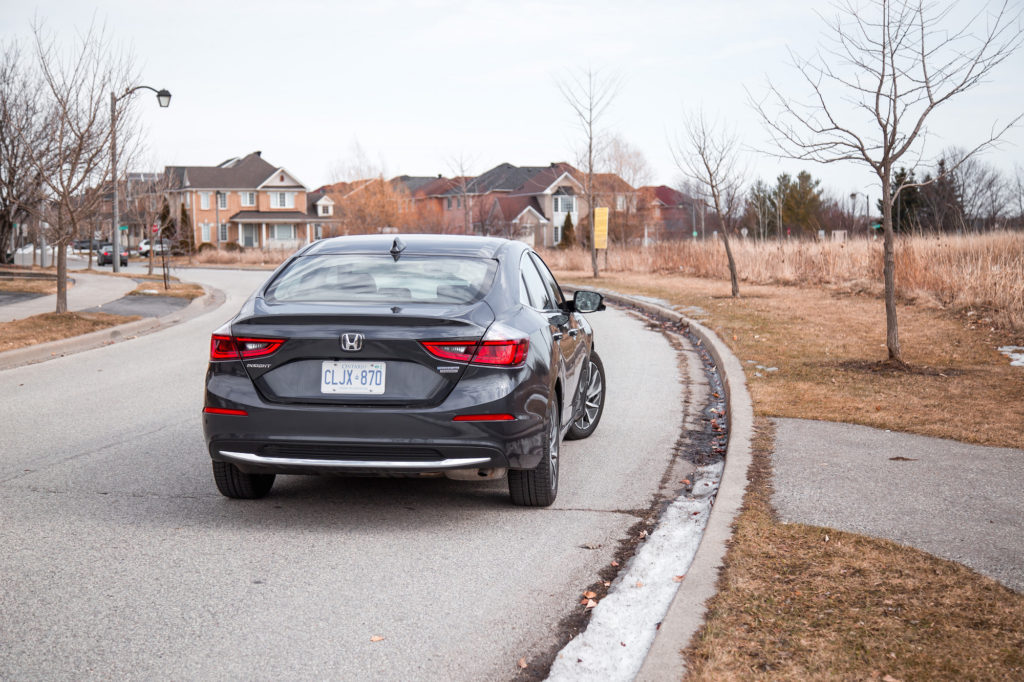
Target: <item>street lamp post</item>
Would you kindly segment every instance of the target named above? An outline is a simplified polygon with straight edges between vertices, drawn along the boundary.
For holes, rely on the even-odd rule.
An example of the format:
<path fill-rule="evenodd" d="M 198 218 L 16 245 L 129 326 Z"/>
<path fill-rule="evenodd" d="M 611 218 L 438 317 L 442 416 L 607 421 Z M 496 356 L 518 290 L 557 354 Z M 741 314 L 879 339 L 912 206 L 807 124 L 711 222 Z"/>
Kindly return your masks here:
<path fill-rule="evenodd" d="M 116 110 L 117 102 L 141 89 L 147 89 L 156 93 L 159 105 L 162 109 L 168 107 L 171 99 L 171 93 L 165 89 L 157 90 L 147 85 L 141 85 L 126 89 L 120 96 L 111 91 L 111 110 L 110 125 L 111 147 L 111 177 L 113 188 L 113 206 L 112 243 L 113 249 L 112 260 L 113 272 L 120 272 L 120 234 L 119 193 L 117 169 Z"/>

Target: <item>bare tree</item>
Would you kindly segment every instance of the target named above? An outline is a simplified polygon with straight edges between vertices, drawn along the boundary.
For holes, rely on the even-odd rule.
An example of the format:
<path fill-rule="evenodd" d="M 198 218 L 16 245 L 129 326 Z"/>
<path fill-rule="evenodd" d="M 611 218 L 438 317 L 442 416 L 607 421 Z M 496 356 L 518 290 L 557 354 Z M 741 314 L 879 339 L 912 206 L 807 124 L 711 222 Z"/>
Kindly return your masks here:
<path fill-rule="evenodd" d="M 726 251 L 731 282 L 731 293 L 734 298 L 739 296 L 738 275 L 729 239 L 743 203 L 743 174 L 739 167 L 739 154 L 740 144 L 736 135 L 709 122 L 701 111 L 686 118 L 683 135 L 672 147 L 672 154 L 678 168 L 701 189 L 700 193 L 711 198 L 719 228 L 719 234 Z"/>
<path fill-rule="evenodd" d="M 614 203 L 609 206 L 619 223 L 617 230 L 623 243 L 638 236 L 641 229 L 636 190 L 650 181 L 651 171 L 644 153 L 631 145 L 618 135 L 612 135 L 605 146 L 602 166 L 614 176 L 606 189 Z M 626 188 L 613 186 L 618 183 L 615 178 L 621 179 L 632 191 L 624 192 Z"/>
<path fill-rule="evenodd" d="M 463 216 L 463 234 L 474 234 L 474 218 L 482 217 L 480 207 L 474 213 L 474 204 L 482 204 L 482 198 L 477 196 L 472 189 L 474 177 L 469 174 L 469 162 L 461 152 L 457 157 L 453 157 L 448 161 L 449 170 L 453 173 L 455 184 L 454 188 L 457 192 L 457 200 Z M 482 233 L 486 236 L 486 230 Z M 481 225 L 482 229 L 486 225 Z"/>
<path fill-rule="evenodd" d="M 595 188 L 594 184 L 595 166 L 601 156 L 599 123 L 618 92 L 620 82 L 618 78 L 603 76 L 590 68 L 579 72 L 571 73 L 556 83 L 563 97 L 572 110 L 583 133 L 585 142 L 581 157 L 585 177 L 584 188 L 585 199 L 587 203 L 592 268 L 595 279 L 599 274 L 595 240 L 594 203 Z"/>
<path fill-rule="evenodd" d="M 954 147 L 946 151 L 943 158 L 944 164 L 953 169 L 949 174 L 955 192 L 962 202 L 963 212 L 962 218 L 964 230 L 977 232 L 996 229 L 1009 208 L 1011 200 L 1011 184 L 999 169 L 975 156 L 966 156 L 967 152 L 963 149 Z"/>
<path fill-rule="evenodd" d="M 994 69 L 1015 51 L 1022 41 L 1019 21 L 1004 1 L 992 14 L 983 9 L 964 25 L 950 29 L 945 26 L 953 6 L 916 0 L 871 0 L 864 9 L 850 0 L 841 0 L 834 5 L 835 17 L 826 20 L 832 45 L 809 60 L 790 54 L 810 93 L 806 103 L 791 99 L 769 81 L 769 108 L 764 101 L 753 102 L 783 156 L 825 163 L 851 161 L 868 164 L 881 183 L 884 248 L 883 270 L 889 363 L 899 367 L 905 366 L 900 349 L 895 294 L 895 251 L 892 218 L 893 206 L 902 187 L 893 187 L 893 173 L 898 161 L 905 156 L 923 156 L 927 120 L 936 109 L 989 79 Z M 967 158 L 998 140 L 1020 117 L 1004 126 L 993 126 L 988 137 L 969 150 Z M 974 29 L 979 23 L 985 24 L 976 35 Z"/>
<path fill-rule="evenodd" d="M 57 290 L 56 313 L 67 312 L 67 248 L 74 234 L 99 210 L 103 192 L 95 191 L 109 174 L 110 114 L 109 93 L 122 90 L 131 80 L 131 60 L 112 52 L 109 40 L 104 31 L 93 26 L 78 38 L 73 50 L 62 53 L 38 22 L 33 28 L 36 57 L 42 78 L 44 95 L 52 109 L 51 140 L 42 148 L 29 148 L 28 160 L 35 171 L 39 173 L 50 204 L 52 237 L 57 249 Z M 126 124 L 121 130 L 127 135 L 132 126 Z"/>
<path fill-rule="evenodd" d="M 49 118 L 45 114 L 38 71 L 24 61 L 19 43 L 13 42 L 0 46 L 0 263 L 8 246 L 14 249 L 15 225 L 24 223 L 31 213 L 38 208 L 43 198 L 41 173 L 29 162 L 29 149 L 43 150 L 46 146 L 49 135 Z"/>

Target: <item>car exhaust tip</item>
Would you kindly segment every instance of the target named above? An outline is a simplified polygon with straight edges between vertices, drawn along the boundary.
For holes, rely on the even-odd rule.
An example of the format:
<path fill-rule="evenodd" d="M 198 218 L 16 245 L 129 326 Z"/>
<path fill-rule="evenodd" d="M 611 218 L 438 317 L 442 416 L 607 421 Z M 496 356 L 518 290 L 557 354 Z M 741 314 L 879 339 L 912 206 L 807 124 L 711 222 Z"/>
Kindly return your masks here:
<path fill-rule="evenodd" d="M 444 472 L 445 477 L 454 480 L 467 481 L 490 480 L 499 479 L 505 477 L 507 473 L 507 468 L 481 468 L 479 469 L 457 469 Z"/>

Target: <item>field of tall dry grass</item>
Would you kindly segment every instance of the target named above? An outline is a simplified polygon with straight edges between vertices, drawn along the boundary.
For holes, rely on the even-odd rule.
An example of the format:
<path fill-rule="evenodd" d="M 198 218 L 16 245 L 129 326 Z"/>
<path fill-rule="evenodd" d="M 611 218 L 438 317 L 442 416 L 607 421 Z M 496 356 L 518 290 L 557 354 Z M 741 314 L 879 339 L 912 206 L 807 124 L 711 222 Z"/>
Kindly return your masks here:
<path fill-rule="evenodd" d="M 898 238 L 896 248 L 897 293 L 901 300 L 937 305 L 955 312 L 973 310 L 1014 331 L 1024 331 L 1024 233 L 1002 232 L 967 236 L 915 236 Z M 845 242 L 810 242 L 806 241 L 762 242 L 735 239 L 731 244 L 741 283 L 832 287 L 853 292 L 882 293 L 882 240 L 857 239 Z M 647 247 L 612 247 L 607 255 L 599 254 L 601 271 L 657 273 L 723 279 L 729 278 L 724 248 L 719 240 L 667 242 Z M 551 250 L 543 252 L 544 259 L 554 270 L 590 272 L 590 252 L 583 249 Z"/>
<path fill-rule="evenodd" d="M 973 310 L 1005 328 L 1024 333 L 1024 232 L 998 232 L 981 235 L 959 236 L 906 236 L 897 239 L 897 293 L 902 301 L 935 305 L 956 312 Z M 857 239 L 845 242 L 803 241 L 765 242 L 737 239 L 732 244 L 741 283 L 831 287 L 857 293 L 882 294 L 882 240 Z M 727 280 L 728 272 L 724 248 L 719 240 L 702 241 L 667 242 L 647 247 L 612 247 L 607 254 L 600 254 L 601 271 L 673 274 Z M 194 256 L 193 262 L 211 265 L 274 267 L 290 255 L 291 251 L 248 249 L 241 251 L 208 250 Z M 585 273 L 591 271 L 589 250 L 577 248 L 545 250 L 543 256 L 553 270 Z"/>

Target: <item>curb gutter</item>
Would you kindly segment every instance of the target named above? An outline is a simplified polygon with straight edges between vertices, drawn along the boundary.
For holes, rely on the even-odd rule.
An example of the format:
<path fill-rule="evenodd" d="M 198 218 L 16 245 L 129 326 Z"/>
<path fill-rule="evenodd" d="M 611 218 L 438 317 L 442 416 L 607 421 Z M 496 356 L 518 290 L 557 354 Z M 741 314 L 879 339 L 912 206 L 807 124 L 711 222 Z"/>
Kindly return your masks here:
<path fill-rule="evenodd" d="M 157 318 L 146 318 L 77 336 L 4 352 L 0 352 L 0 371 L 27 365 L 34 364 L 127 340 L 183 322 L 215 309 L 224 303 L 226 296 L 221 290 L 204 285 L 205 294 L 191 301 L 189 305 L 182 309 Z"/>
<path fill-rule="evenodd" d="M 639 671 L 633 679 L 648 682 L 667 680 L 677 681 L 685 674 L 686 664 L 682 651 L 703 625 L 706 612 L 706 603 L 717 591 L 717 580 L 747 485 L 747 474 L 752 461 L 751 448 L 754 421 L 752 403 L 740 361 L 713 331 L 676 311 L 651 301 L 599 289 L 608 301 L 635 307 L 669 321 L 685 323 L 711 355 L 717 367 L 726 394 L 729 439 L 719 489 L 710 509 L 705 529 L 691 564 L 667 610 Z"/>

